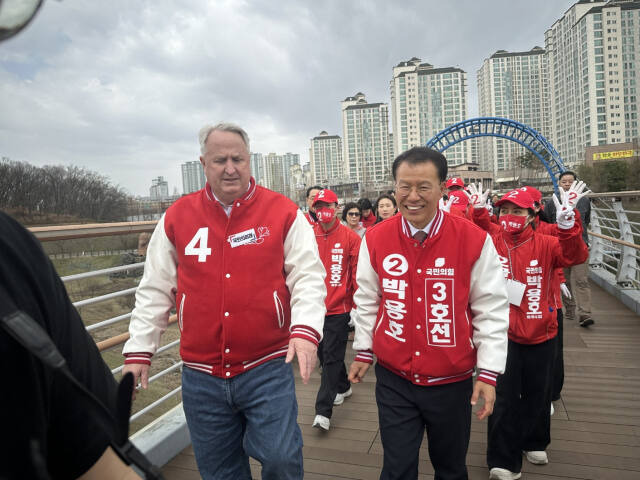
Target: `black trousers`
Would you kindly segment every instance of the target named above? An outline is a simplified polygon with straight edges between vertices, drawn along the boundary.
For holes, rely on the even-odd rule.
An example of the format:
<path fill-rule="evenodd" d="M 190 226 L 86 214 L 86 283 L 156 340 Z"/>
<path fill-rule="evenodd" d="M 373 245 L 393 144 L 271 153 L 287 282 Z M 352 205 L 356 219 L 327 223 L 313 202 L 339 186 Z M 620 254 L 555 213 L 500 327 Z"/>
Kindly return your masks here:
<path fill-rule="evenodd" d="M 494 467 L 505 468 L 513 472 L 520 472 L 522 465 L 522 451 L 544 451 L 550 443 L 550 412 L 552 371 L 556 347 L 556 338 L 534 345 L 519 344 L 509 340 L 507 361 L 505 373 L 498 377 L 494 410 L 488 421 L 488 434 L 487 463 L 490 469 Z"/>
<path fill-rule="evenodd" d="M 438 386 L 417 386 L 376 363 L 376 399 L 378 407 L 381 438 L 384 451 L 384 460 L 380 480 L 414 480 L 418 478 L 419 449 L 426 429 L 428 441 L 429 456 L 435 471 L 435 480 L 466 480 L 468 476 L 465 462 L 470 435 L 472 379 Z"/>
<path fill-rule="evenodd" d="M 558 331 L 556 345 L 556 352 L 554 361 L 552 382 L 551 387 L 551 400 L 554 401 L 559 400 L 564 381 L 564 371 L 563 348 L 563 310 L 558 308 L 557 313 Z"/>
<path fill-rule="evenodd" d="M 316 414 L 331 418 L 332 414 L 333 404 L 336 394 L 345 392 L 350 387 L 344 361 L 348 336 L 349 313 L 334 315 L 329 315 L 325 317 L 323 332 L 323 340 L 319 343 L 318 354 L 322 368 L 321 381 L 315 404 Z"/>

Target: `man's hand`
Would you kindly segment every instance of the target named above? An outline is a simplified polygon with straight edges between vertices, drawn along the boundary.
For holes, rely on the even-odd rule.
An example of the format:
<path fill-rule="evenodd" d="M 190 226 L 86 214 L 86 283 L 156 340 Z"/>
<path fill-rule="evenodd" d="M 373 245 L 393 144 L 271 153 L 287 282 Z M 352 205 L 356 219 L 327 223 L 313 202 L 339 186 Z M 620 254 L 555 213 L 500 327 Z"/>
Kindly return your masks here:
<path fill-rule="evenodd" d="M 123 367 L 122 373 L 123 377 L 127 372 L 132 372 L 134 379 L 134 387 L 132 393 L 132 400 L 135 400 L 136 396 L 136 393 L 139 383 L 143 389 L 147 389 L 148 385 L 148 379 L 149 365 L 145 364 L 128 364 Z"/>
<path fill-rule="evenodd" d="M 296 354 L 297 356 L 302 380 L 304 384 L 308 383 L 311 374 L 316 365 L 317 357 L 317 347 L 313 342 L 300 338 L 292 338 L 290 340 L 285 362 L 290 363 Z"/>
<path fill-rule="evenodd" d="M 364 362 L 354 361 L 351 365 L 349 371 L 348 378 L 350 382 L 355 384 L 361 382 L 369 368 L 371 364 Z"/>
<path fill-rule="evenodd" d="M 483 194 L 482 189 L 482 184 L 479 182 L 477 186 L 471 182 L 467 187 L 469 191 L 463 190 L 468 197 L 471 204 L 474 208 L 485 208 L 486 206 L 490 191 L 488 188 Z"/>
<path fill-rule="evenodd" d="M 573 210 L 576 206 L 579 200 L 583 197 L 591 193 L 590 189 L 585 192 L 586 184 L 582 181 L 574 181 L 571 186 L 567 192 L 568 197 L 569 207 Z"/>
<path fill-rule="evenodd" d="M 492 414 L 496 397 L 495 387 L 481 381 L 476 381 L 470 403 L 474 406 L 476 405 L 479 398 L 482 397 L 484 400 L 484 406 L 475 414 L 480 421 Z"/>

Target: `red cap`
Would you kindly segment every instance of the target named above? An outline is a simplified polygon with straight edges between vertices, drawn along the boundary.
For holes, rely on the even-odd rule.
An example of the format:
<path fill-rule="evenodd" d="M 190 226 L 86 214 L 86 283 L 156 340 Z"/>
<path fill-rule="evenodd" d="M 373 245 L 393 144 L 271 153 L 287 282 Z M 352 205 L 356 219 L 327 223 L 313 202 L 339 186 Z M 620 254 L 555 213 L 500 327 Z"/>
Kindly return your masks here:
<path fill-rule="evenodd" d="M 529 186 L 524 186 L 518 190 L 525 191 L 531 196 L 534 201 L 540 204 L 542 199 L 542 193 L 537 189 L 533 187 Z"/>
<path fill-rule="evenodd" d="M 338 198 L 336 194 L 332 191 L 328 189 L 324 189 L 319 191 L 318 191 L 313 200 L 313 205 L 320 201 L 328 203 L 338 203 Z"/>
<path fill-rule="evenodd" d="M 516 189 L 518 190 L 513 190 L 504 195 L 498 202 L 496 202 L 495 206 L 499 206 L 505 203 L 512 203 L 520 207 L 525 208 L 534 208 L 534 201 L 532 197 L 529 192 L 521 189 Z"/>
<path fill-rule="evenodd" d="M 451 205 L 460 209 L 465 210 L 469 202 L 469 198 L 464 191 L 453 191 L 448 193 L 448 196 L 451 200 Z"/>
<path fill-rule="evenodd" d="M 463 180 L 460 178 L 451 178 L 447 180 L 446 184 L 446 188 L 448 189 L 455 186 L 458 186 L 462 188 L 465 186 Z"/>

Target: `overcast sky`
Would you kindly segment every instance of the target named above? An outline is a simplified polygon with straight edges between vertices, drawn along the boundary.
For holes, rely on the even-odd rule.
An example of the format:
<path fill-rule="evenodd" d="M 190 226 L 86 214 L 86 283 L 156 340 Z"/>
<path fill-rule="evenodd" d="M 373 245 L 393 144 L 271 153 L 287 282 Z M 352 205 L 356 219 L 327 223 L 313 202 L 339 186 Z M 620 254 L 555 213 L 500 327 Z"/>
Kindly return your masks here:
<path fill-rule="evenodd" d="M 342 136 L 340 101 L 361 90 L 370 102 L 390 102 L 389 82 L 393 65 L 415 56 L 437 67 L 459 66 L 469 74 L 469 116 L 477 116 L 476 72 L 483 60 L 497 50 L 526 51 L 536 45 L 544 47 L 544 31 L 572 5 L 573 1 L 488 0 L 440 1 L 338 0 L 316 1 L 284 0 L 243 1 L 166 0 L 140 1 L 48 0 L 32 24 L 18 36 L 0 44 L 0 155 L 35 164 L 74 164 L 102 173 L 132 193 L 146 196 L 153 177 L 161 175 L 168 179 L 170 191 L 182 191 L 180 163 L 198 159 L 197 131 L 204 124 L 225 120 L 239 123 L 250 133 L 252 152 L 300 153 L 304 163 L 308 160 L 309 140 L 323 130 Z"/>

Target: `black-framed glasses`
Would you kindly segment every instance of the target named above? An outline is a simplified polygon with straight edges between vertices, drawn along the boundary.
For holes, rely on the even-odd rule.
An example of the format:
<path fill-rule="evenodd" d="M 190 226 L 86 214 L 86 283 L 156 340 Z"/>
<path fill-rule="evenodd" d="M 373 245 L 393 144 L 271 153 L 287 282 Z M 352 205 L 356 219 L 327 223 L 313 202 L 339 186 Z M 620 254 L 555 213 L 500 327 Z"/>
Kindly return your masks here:
<path fill-rule="evenodd" d="M 358 217 L 361 216 L 361 213 L 357 212 L 348 212 L 347 215 L 350 216 Z"/>

